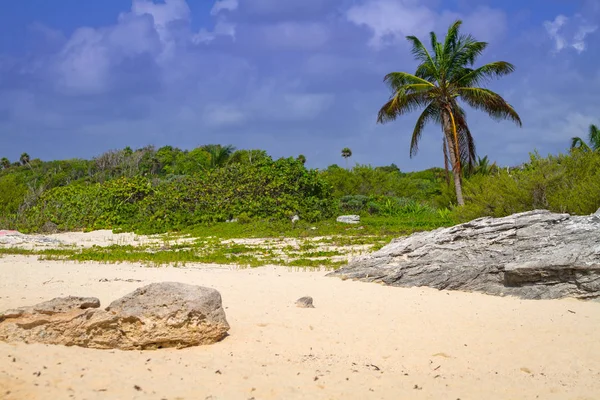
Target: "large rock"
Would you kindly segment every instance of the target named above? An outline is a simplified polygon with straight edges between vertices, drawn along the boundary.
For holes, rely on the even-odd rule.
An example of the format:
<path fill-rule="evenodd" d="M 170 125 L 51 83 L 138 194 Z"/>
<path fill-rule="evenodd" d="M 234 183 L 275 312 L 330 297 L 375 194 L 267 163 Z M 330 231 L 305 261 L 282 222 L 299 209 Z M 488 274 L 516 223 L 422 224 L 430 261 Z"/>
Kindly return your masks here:
<path fill-rule="evenodd" d="M 551 299 L 569 297 L 584 299 L 600 298 L 600 215 L 572 216 L 537 210 L 501 218 L 482 218 L 450 228 L 442 228 L 434 231 L 417 233 L 405 238 L 396 239 L 375 253 L 354 259 L 348 265 L 328 275 L 405 287 L 426 286 L 441 289 L 475 291 L 496 295 L 511 295 L 529 299 Z"/>
<path fill-rule="evenodd" d="M 342 223 L 352 224 L 356 224 L 360 223 L 360 216 L 358 215 L 345 215 L 341 216 L 338 216 L 336 220 L 337 222 Z"/>
<path fill-rule="evenodd" d="M 54 299 L 34 306 L 10 310 L 0 315 L 0 340 L 10 342 L 42 343 L 105 349 L 153 349 L 169 347 L 184 347 L 214 343 L 224 338 L 229 328 L 222 305 L 220 293 L 213 289 L 179 283 L 156 283 L 138 289 L 132 293 L 114 301 L 104 310 L 98 308 L 100 304 L 98 299 L 70 297 Z"/>

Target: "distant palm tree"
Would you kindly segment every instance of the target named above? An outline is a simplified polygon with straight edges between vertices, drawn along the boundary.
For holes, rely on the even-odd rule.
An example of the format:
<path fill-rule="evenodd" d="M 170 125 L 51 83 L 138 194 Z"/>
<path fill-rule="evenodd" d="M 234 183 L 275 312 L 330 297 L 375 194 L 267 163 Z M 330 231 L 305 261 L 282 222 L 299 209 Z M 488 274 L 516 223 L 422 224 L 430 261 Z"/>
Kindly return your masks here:
<path fill-rule="evenodd" d="M 393 92 L 391 98 L 379 111 L 377 122 L 382 123 L 390 122 L 407 113 L 420 109 L 425 109 L 418 119 L 412 135 L 410 150 L 411 157 L 417 153 L 419 142 L 425 126 L 429 121 L 441 125 L 443 134 L 443 147 L 446 166 L 449 159 L 453 173 L 458 205 L 465 205 L 462 194 L 461 175 L 462 163 L 469 168 L 475 163 L 476 154 L 474 141 L 467 124 L 466 113 L 459 103 L 459 99 L 474 108 L 485 112 L 495 120 L 509 119 L 521 126 L 521 119 L 514 109 L 497 93 L 478 86 L 488 81 L 511 73 L 515 70 L 512 64 L 502 61 L 493 62 L 477 68 L 472 68 L 475 61 L 487 47 L 487 43 L 478 41 L 470 35 L 462 35 L 458 32 L 462 22 L 458 20 L 449 27 L 444 42 L 438 42 L 435 32 L 430 33 L 432 54 L 415 35 L 406 37 L 412 45 L 412 54 L 420 63 L 414 75 L 404 72 L 391 72 L 383 78 Z"/>
<path fill-rule="evenodd" d="M 306 162 L 306 157 L 302 154 L 300 154 L 297 158 L 297 160 L 301 162 L 304 165 Z"/>
<path fill-rule="evenodd" d="M 589 128 L 589 134 L 588 138 L 590 144 L 588 145 L 582 138 L 578 137 L 572 137 L 571 149 L 578 148 L 585 151 L 600 151 L 600 130 L 597 126 L 592 124 Z"/>
<path fill-rule="evenodd" d="M 210 164 L 212 168 L 219 167 L 225 165 L 228 160 L 235 150 L 235 147 L 231 145 L 223 146 L 219 144 L 210 144 L 200 147 L 204 150 L 210 154 Z"/>
<path fill-rule="evenodd" d="M 348 157 L 349 159 L 352 155 L 352 152 L 350 148 L 346 147 L 344 148 L 343 148 L 341 152 L 341 156 L 345 159 L 346 164 L 346 168 L 348 168 Z"/>
<path fill-rule="evenodd" d="M 22 165 L 28 165 L 30 160 L 30 155 L 29 157 L 28 153 L 22 153 L 19 160 Z"/>
<path fill-rule="evenodd" d="M 11 164 L 8 158 L 4 157 L 0 160 L 0 164 L 4 170 L 10 168 Z"/>

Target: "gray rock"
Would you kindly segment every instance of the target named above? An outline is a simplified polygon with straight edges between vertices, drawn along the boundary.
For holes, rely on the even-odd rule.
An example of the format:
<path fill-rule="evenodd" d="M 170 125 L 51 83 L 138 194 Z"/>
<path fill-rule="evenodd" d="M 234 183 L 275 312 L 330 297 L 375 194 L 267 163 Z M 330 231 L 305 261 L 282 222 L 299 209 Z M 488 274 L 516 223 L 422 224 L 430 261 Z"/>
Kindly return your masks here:
<path fill-rule="evenodd" d="M 291 222 L 294 224 L 300 220 L 300 218 L 297 214 L 295 215 L 291 218 Z"/>
<path fill-rule="evenodd" d="M 0 341 L 15 342 L 58 344 L 69 346 L 73 345 L 92 348 L 129 350 L 138 349 L 154 349 L 166 347 L 184 347 L 214 343 L 224 338 L 229 328 L 222 305 L 220 293 L 213 289 L 179 283 L 156 283 L 138 289 L 132 293 L 114 301 L 104 310 L 98 309 L 99 301 L 94 298 L 58 298 L 30 307 L 26 307 L 6 312 L 0 316 Z"/>
<path fill-rule="evenodd" d="M 600 216 L 600 208 L 598 208 L 598 210 L 592 215 Z"/>
<path fill-rule="evenodd" d="M 40 314 L 51 315 L 60 313 L 64 313 L 75 310 L 82 310 L 90 308 L 97 308 L 101 305 L 99 299 L 90 297 L 89 298 L 68 296 L 70 297 L 57 298 L 28 307 L 21 307 L 17 309 L 8 310 L 0 314 L 0 321 L 10 318 L 15 318 L 24 315 Z"/>
<path fill-rule="evenodd" d="M 296 304 L 297 307 L 304 308 L 314 308 L 313 302 L 313 298 L 308 296 L 304 297 L 302 297 L 297 300 L 295 304 Z"/>
<path fill-rule="evenodd" d="M 528 299 L 553 299 L 567 297 L 585 299 L 600 298 L 600 219 L 596 216 L 572 216 L 538 210 L 500 218 L 482 218 L 449 228 L 442 228 L 434 231 L 417 233 L 405 238 L 396 239 L 375 253 L 356 258 L 346 266 L 330 274 L 331 276 L 377 282 L 400 287 L 426 286 L 439 289 L 474 291 L 495 295 L 510 295 Z"/>
<path fill-rule="evenodd" d="M 40 230 L 42 233 L 49 234 L 54 234 L 59 232 L 58 226 L 54 223 L 49 221 L 42 226 Z"/>
<path fill-rule="evenodd" d="M 345 216 L 341 216 L 337 217 L 336 221 L 342 223 L 354 224 L 358 224 L 360 221 L 360 216 L 358 215 L 343 215 Z"/>

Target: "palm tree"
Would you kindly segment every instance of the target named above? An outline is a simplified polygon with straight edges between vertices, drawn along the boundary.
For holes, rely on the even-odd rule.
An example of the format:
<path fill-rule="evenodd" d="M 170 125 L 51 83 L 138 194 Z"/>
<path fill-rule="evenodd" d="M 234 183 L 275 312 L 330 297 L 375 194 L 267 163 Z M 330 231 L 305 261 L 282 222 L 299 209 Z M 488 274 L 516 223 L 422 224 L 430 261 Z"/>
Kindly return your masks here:
<path fill-rule="evenodd" d="M 432 122 L 441 125 L 443 135 L 442 142 L 446 168 L 449 162 L 453 173 L 458 205 L 464 205 L 461 180 L 461 169 L 464 164 L 470 169 L 475 162 L 476 154 L 474 141 L 467 124 L 466 114 L 458 99 L 474 108 L 488 113 L 495 120 L 509 119 L 522 126 L 521 119 L 514 109 L 498 94 L 490 90 L 478 86 L 493 78 L 497 78 L 512 73 L 515 69 L 512 64 L 502 61 L 493 62 L 477 68 L 472 68 L 473 64 L 486 48 L 488 43 L 477 41 L 470 35 L 460 34 L 461 21 L 456 21 L 449 28 L 443 43 L 439 42 L 435 33 L 430 33 L 432 52 L 430 52 L 416 36 L 406 37 L 412 45 L 412 54 L 420 63 L 414 75 L 404 72 L 392 72 L 385 76 L 384 81 L 393 92 L 391 98 L 379 111 L 377 123 L 387 123 L 411 111 L 424 109 L 417 122 L 412 135 L 410 150 L 410 157 L 416 155 L 420 138 L 427 123 Z"/>
<path fill-rule="evenodd" d="M 585 141 L 579 137 L 572 137 L 571 150 L 576 148 L 580 149 L 584 151 L 600 151 L 600 130 L 597 126 L 592 124 L 589 128 L 589 146 Z"/>
<path fill-rule="evenodd" d="M 0 164 L 4 170 L 10 168 L 11 164 L 8 158 L 4 157 L 0 160 Z"/>
<path fill-rule="evenodd" d="M 19 160 L 22 165 L 28 165 L 30 160 L 30 155 L 29 157 L 28 153 L 22 153 Z"/>
<path fill-rule="evenodd" d="M 296 159 L 304 165 L 306 162 L 306 156 L 302 154 L 301 154 L 297 157 L 298 158 Z"/>
<path fill-rule="evenodd" d="M 352 156 L 352 152 L 350 148 L 346 147 L 344 148 L 343 148 L 341 152 L 341 156 L 345 159 L 346 164 L 346 168 L 348 168 L 348 158 Z"/>
<path fill-rule="evenodd" d="M 219 144 L 210 144 L 200 147 L 204 150 L 210 154 L 210 159 L 211 167 L 214 168 L 222 166 L 227 162 L 235 150 L 235 147 L 231 145 L 223 146 Z"/>

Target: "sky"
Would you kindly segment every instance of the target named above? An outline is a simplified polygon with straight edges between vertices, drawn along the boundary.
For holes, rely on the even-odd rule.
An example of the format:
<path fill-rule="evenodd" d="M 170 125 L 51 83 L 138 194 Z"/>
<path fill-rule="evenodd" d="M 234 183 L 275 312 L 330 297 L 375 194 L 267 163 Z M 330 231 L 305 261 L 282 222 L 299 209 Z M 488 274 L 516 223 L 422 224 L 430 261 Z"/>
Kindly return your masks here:
<path fill-rule="evenodd" d="M 535 150 L 544 155 L 567 151 L 571 136 L 586 136 L 589 124 L 600 122 L 600 0 L 157 0 L 22 0 L 3 3 L 0 19 L 0 156 L 16 161 L 22 152 L 43 160 L 94 157 L 114 148 L 172 145 L 186 150 L 208 143 L 231 144 L 240 149 L 264 149 L 274 157 L 306 155 L 308 167 L 322 168 L 334 163 L 342 164 L 341 148 L 352 148 L 351 162 L 376 166 L 394 163 L 405 172 L 443 165 L 440 127 L 431 124 L 424 133 L 418 155 L 409 158 L 409 142 L 418 113 L 409 114 L 388 125 L 376 124 L 377 112 L 390 96 L 382 78 L 390 71 L 414 72 L 416 68 L 406 36 L 415 35 L 426 41 L 431 30 L 442 36 L 454 19 L 464 20 L 462 30 L 490 44 L 478 63 L 504 60 L 516 65 L 516 73 L 488 85 L 512 104 L 524 121 L 521 129 L 509 121 L 497 122 L 476 110 L 466 110 L 479 155 L 486 156 L 502 165 L 519 165 Z"/>

